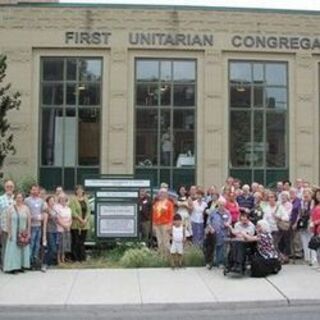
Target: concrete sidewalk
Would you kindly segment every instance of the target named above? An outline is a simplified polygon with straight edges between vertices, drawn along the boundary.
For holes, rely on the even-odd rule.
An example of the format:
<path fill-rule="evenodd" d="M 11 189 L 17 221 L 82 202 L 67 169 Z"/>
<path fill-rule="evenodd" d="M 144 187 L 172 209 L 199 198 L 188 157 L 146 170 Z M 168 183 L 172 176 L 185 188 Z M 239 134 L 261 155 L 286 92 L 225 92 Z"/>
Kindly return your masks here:
<path fill-rule="evenodd" d="M 142 307 L 155 306 L 166 307 L 183 305 L 215 308 L 238 305 L 256 307 L 262 303 L 272 305 L 286 305 L 312 303 L 320 303 L 320 271 L 307 266 L 297 265 L 284 266 L 282 271 L 277 275 L 264 279 L 241 278 L 228 276 L 224 277 L 221 270 L 213 270 L 209 271 L 204 268 L 191 268 L 179 270 L 163 269 L 118 269 L 74 270 L 50 270 L 46 273 L 36 272 L 29 272 L 25 274 L 15 275 L 0 274 L 0 307 L 51 307 L 69 308 L 83 306 L 97 306 L 114 308 L 119 307 Z"/>

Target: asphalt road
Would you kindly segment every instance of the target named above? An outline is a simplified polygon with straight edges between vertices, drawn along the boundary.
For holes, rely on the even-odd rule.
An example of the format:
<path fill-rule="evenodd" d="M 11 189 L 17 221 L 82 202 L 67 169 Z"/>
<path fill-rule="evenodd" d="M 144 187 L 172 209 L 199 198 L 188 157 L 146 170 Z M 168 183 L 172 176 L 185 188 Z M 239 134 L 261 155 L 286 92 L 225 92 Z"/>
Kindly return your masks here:
<path fill-rule="evenodd" d="M 136 310 L 125 310 L 121 309 L 109 311 L 94 307 L 78 310 L 58 310 L 52 309 L 35 311 L 27 310 L 18 311 L 15 309 L 0 309 L 0 320 L 41 320 L 100 320 L 104 319 L 111 320 L 131 320 L 135 319 L 152 320 L 205 320 L 256 320 L 319 320 L 320 314 L 320 306 L 301 306 L 297 307 L 293 306 L 289 307 L 263 307 L 256 309 L 249 309 L 241 308 L 233 309 L 231 304 L 229 310 L 219 310 L 209 309 L 205 310 L 197 308 L 193 310 L 188 305 L 188 309 L 182 308 L 176 309 L 172 308 L 168 309 L 162 309 L 152 308 Z"/>

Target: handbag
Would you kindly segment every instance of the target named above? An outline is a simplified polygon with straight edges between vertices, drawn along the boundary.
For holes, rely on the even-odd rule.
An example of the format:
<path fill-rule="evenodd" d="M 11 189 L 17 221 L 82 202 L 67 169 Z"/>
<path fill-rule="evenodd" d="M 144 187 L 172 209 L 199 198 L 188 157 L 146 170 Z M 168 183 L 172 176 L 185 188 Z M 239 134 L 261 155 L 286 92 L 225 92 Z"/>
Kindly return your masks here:
<path fill-rule="evenodd" d="M 20 216 L 18 211 L 15 205 L 14 207 L 17 214 L 17 245 L 20 247 L 24 247 L 28 245 L 30 240 L 29 237 L 27 230 L 20 230 Z"/>
<path fill-rule="evenodd" d="M 289 221 L 277 220 L 277 226 L 279 230 L 284 231 L 288 231 L 290 228 L 290 223 Z"/>
<path fill-rule="evenodd" d="M 308 246 L 309 249 L 314 250 L 318 250 L 320 247 L 320 236 L 315 234 L 314 234 L 310 240 Z"/>
<path fill-rule="evenodd" d="M 284 231 L 288 231 L 290 228 L 290 221 L 285 221 L 278 218 L 277 217 L 276 222 L 277 226 L 279 230 Z M 279 207 L 278 205 L 274 213 L 275 217 L 276 215 L 277 210 L 278 212 Z"/>

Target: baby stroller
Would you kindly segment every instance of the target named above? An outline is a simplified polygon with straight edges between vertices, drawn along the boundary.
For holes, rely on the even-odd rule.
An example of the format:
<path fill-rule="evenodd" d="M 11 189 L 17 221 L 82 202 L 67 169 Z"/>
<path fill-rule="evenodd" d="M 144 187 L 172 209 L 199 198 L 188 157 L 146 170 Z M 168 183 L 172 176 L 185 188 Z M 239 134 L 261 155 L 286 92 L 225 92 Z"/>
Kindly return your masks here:
<path fill-rule="evenodd" d="M 223 273 L 225 276 L 230 273 L 233 273 L 241 275 L 245 275 L 249 265 L 251 264 L 252 258 L 256 251 L 256 243 L 252 242 L 247 242 L 240 239 L 234 238 L 229 238 L 225 240 L 225 244 L 227 248 L 226 253 L 226 261 Z"/>

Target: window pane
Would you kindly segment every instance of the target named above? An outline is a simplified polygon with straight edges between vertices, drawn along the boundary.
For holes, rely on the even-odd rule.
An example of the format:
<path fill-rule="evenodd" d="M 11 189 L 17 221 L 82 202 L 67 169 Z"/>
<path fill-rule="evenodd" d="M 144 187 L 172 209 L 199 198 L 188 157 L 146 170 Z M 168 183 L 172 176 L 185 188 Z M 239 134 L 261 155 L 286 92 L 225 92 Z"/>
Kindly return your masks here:
<path fill-rule="evenodd" d="M 254 65 L 253 63 L 253 80 L 255 84 L 263 84 L 264 79 L 263 72 L 263 64 L 258 63 L 260 64 L 255 63 Z"/>
<path fill-rule="evenodd" d="M 242 62 L 234 62 L 230 63 L 230 80 L 232 84 L 247 84 L 252 82 L 251 70 L 251 66 L 250 63 Z"/>
<path fill-rule="evenodd" d="M 161 112 L 160 119 L 161 141 L 161 165 L 164 166 L 170 166 L 171 164 L 171 158 L 173 150 L 173 142 L 174 144 L 173 137 L 171 128 L 170 117 L 170 111 L 166 110 L 162 110 Z"/>
<path fill-rule="evenodd" d="M 67 190 L 73 190 L 75 186 L 76 183 L 75 178 L 75 169 L 73 168 L 65 168 L 64 171 L 64 189 Z"/>
<path fill-rule="evenodd" d="M 285 113 L 275 112 L 268 112 L 267 115 L 266 122 L 267 144 L 268 148 L 267 155 L 267 167 L 285 167 L 286 165 L 286 117 Z"/>
<path fill-rule="evenodd" d="M 274 188 L 275 187 L 274 182 L 279 181 L 283 181 L 289 179 L 289 171 L 285 169 L 281 170 L 277 169 L 279 170 L 267 170 L 266 172 L 266 176 L 267 182 L 266 180 L 266 185 L 273 184 Z"/>
<path fill-rule="evenodd" d="M 172 186 L 176 191 L 180 185 L 183 185 L 190 186 L 195 184 L 195 170 L 191 169 L 177 169 L 173 170 L 173 186 Z"/>
<path fill-rule="evenodd" d="M 193 85 L 174 85 L 174 106 L 195 106 L 195 86 Z"/>
<path fill-rule="evenodd" d="M 77 171 L 77 184 L 84 184 L 84 179 L 88 178 L 89 177 L 94 175 L 98 175 L 99 173 L 99 168 L 78 168 Z"/>
<path fill-rule="evenodd" d="M 193 61 L 174 61 L 173 64 L 173 70 L 174 80 L 177 81 L 194 81 L 195 79 L 195 62 Z"/>
<path fill-rule="evenodd" d="M 157 158 L 158 150 L 157 134 L 158 130 L 158 110 L 139 110 L 138 108 L 136 115 L 136 126 L 137 130 L 136 139 L 136 165 L 143 167 L 149 167 L 158 164 L 158 156 Z"/>
<path fill-rule="evenodd" d="M 158 126 L 158 112 L 159 111 L 155 110 L 138 109 L 136 115 L 136 128 L 139 129 L 150 129 L 157 130 Z"/>
<path fill-rule="evenodd" d="M 261 108 L 263 107 L 264 97 L 264 87 L 260 86 L 253 88 L 254 92 L 253 91 L 254 98 L 254 102 L 253 100 L 254 107 Z"/>
<path fill-rule="evenodd" d="M 269 63 L 271 64 L 266 64 L 266 84 L 269 85 L 279 85 L 286 86 L 287 84 L 287 71 L 286 64 L 285 64 Z"/>
<path fill-rule="evenodd" d="M 79 92 L 79 105 L 84 106 L 92 105 L 95 106 L 99 106 L 101 102 L 101 85 L 99 84 L 91 84 L 87 83 L 85 84 L 80 84 L 78 88 Z"/>
<path fill-rule="evenodd" d="M 153 169 L 145 168 L 141 169 L 137 168 L 135 171 L 135 178 L 138 179 L 147 179 L 151 181 L 151 185 L 154 186 L 159 186 L 158 175 L 158 171 L 157 169 Z"/>
<path fill-rule="evenodd" d="M 251 87 L 245 86 L 240 86 L 234 87 L 233 85 L 230 89 L 230 107 L 233 108 L 249 108 L 251 105 Z"/>
<path fill-rule="evenodd" d="M 156 106 L 158 105 L 159 97 L 158 93 L 159 93 L 158 85 L 156 84 L 138 84 L 137 86 L 136 101 L 136 105 L 141 106 Z"/>
<path fill-rule="evenodd" d="M 59 81 L 63 80 L 63 72 L 64 62 L 63 58 L 61 59 L 44 58 L 42 66 L 43 66 L 43 72 L 42 76 L 43 80 L 52 81 Z"/>
<path fill-rule="evenodd" d="M 230 136 L 230 147 L 231 163 L 232 167 L 242 167 L 251 165 L 252 158 L 251 129 L 251 113 L 246 111 L 231 111 L 230 128 L 231 129 Z"/>
<path fill-rule="evenodd" d="M 52 166 L 61 166 L 62 162 L 63 148 L 62 150 L 63 142 L 63 115 L 62 110 L 56 109 L 42 109 L 42 127 L 41 160 L 41 165 Z"/>
<path fill-rule="evenodd" d="M 264 127 L 263 118 L 263 112 L 261 111 L 255 111 L 254 114 L 254 124 L 253 122 L 254 128 L 254 134 L 253 155 L 253 166 L 257 167 L 261 167 L 265 164 L 264 163 L 263 159 L 265 150 L 265 145 L 263 141 L 263 125 Z"/>
<path fill-rule="evenodd" d="M 66 103 L 67 105 L 71 105 L 75 106 L 76 104 L 76 100 L 77 88 L 78 86 L 74 84 L 67 84 L 66 89 L 67 87 L 66 98 Z"/>
<path fill-rule="evenodd" d="M 146 168 L 158 165 L 158 158 L 157 153 L 158 155 L 157 145 L 158 147 L 157 138 L 157 130 L 137 130 L 136 137 L 136 165 L 140 167 L 144 167 Z"/>
<path fill-rule="evenodd" d="M 100 164 L 100 111 L 97 109 L 79 109 L 78 136 L 78 161 L 80 166 L 92 166 Z"/>
<path fill-rule="evenodd" d="M 47 190 L 52 190 L 57 186 L 61 186 L 62 184 L 62 169 L 60 168 L 40 168 L 40 176 L 41 186 L 42 186 Z M 72 190 L 74 187 L 73 185 L 73 187 Z"/>
<path fill-rule="evenodd" d="M 287 109 L 287 89 L 283 88 L 266 88 L 266 107 L 270 108 L 283 109 Z"/>
<path fill-rule="evenodd" d="M 235 178 L 239 179 L 242 183 L 243 184 L 248 184 L 250 185 L 253 180 L 252 179 L 252 170 L 235 169 L 231 169 L 230 171 L 230 175 Z"/>
<path fill-rule="evenodd" d="M 160 93 L 161 105 L 163 106 L 167 106 L 171 105 L 171 85 L 169 84 L 161 84 L 160 89 Z"/>
<path fill-rule="evenodd" d="M 170 187 L 171 185 L 171 181 L 170 176 L 171 178 L 170 170 L 168 169 L 161 169 L 160 172 L 160 184 L 164 182 L 165 183 L 167 183 Z"/>
<path fill-rule="evenodd" d="M 174 152 L 175 150 L 174 159 L 174 164 L 177 168 L 188 167 L 194 167 L 195 165 L 195 158 L 194 135 L 194 131 L 192 130 L 184 131 L 178 130 L 180 131 L 174 130 L 174 147 L 175 145 Z"/>
<path fill-rule="evenodd" d="M 159 62 L 155 60 L 138 60 L 136 64 L 136 75 L 138 82 L 139 80 L 148 81 L 157 81 L 159 78 Z"/>
<path fill-rule="evenodd" d="M 77 80 L 76 74 L 77 68 L 77 60 L 75 59 L 67 59 L 67 80 L 71 80 L 73 81 Z"/>
<path fill-rule="evenodd" d="M 79 64 L 79 69 L 80 81 L 100 81 L 101 79 L 101 60 L 99 59 L 79 59 L 78 66 Z"/>
<path fill-rule="evenodd" d="M 76 130 L 77 124 L 76 113 L 75 109 L 67 109 L 65 114 L 64 121 L 64 166 L 68 167 L 74 167 L 76 164 L 76 156 L 75 152 L 76 144 Z"/>
<path fill-rule="evenodd" d="M 163 81 L 171 81 L 172 79 L 172 73 L 171 68 L 172 64 L 171 61 L 161 61 L 160 64 L 160 79 Z"/>
<path fill-rule="evenodd" d="M 195 111 L 193 110 L 174 110 L 174 120 L 173 118 L 174 128 L 175 130 L 179 129 L 184 130 L 193 130 L 195 126 Z"/>
<path fill-rule="evenodd" d="M 61 84 L 53 84 L 55 83 L 50 84 L 46 83 L 48 84 L 43 84 L 42 89 L 42 104 L 45 105 L 62 105 L 63 103 L 63 85 Z"/>

